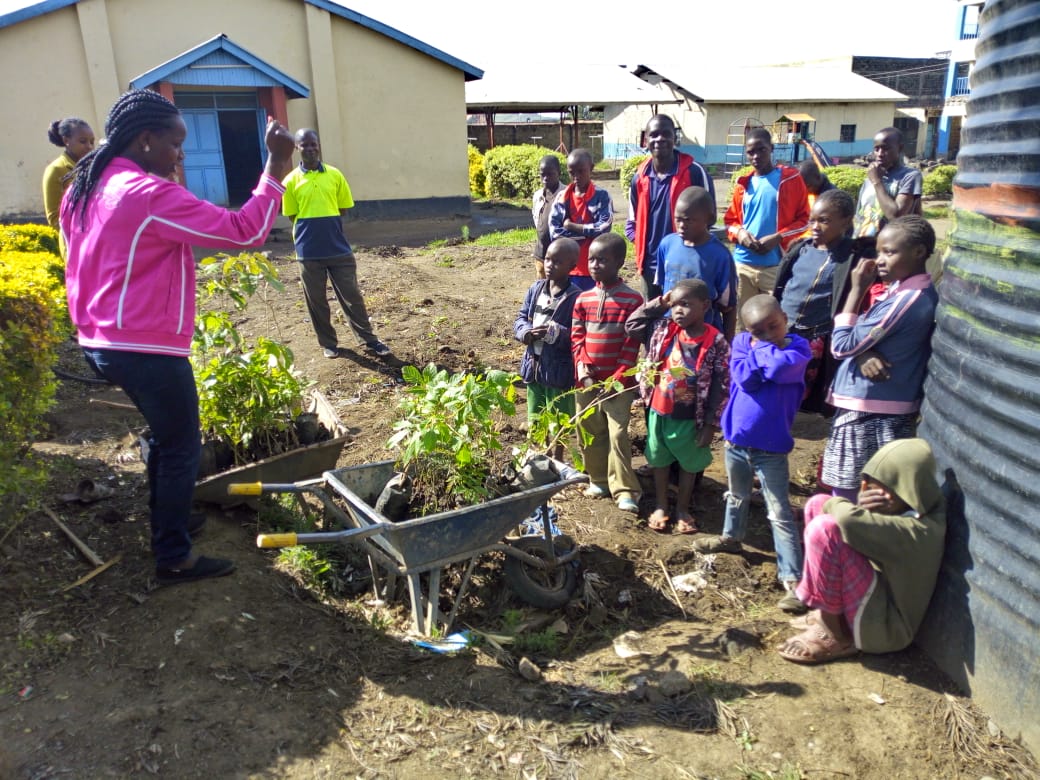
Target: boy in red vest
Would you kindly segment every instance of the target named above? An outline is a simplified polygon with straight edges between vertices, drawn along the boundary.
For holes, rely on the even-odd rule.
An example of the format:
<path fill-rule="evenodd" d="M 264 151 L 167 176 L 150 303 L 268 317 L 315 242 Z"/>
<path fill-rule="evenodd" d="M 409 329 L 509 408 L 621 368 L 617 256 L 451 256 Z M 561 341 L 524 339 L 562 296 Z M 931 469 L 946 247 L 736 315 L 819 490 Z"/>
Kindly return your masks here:
<path fill-rule="evenodd" d="M 631 182 L 629 196 L 629 216 L 625 228 L 625 234 L 634 244 L 637 268 L 643 280 L 643 291 L 647 299 L 660 296 L 663 290 L 654 281 L 658 246 L 665 236 L 676 231 L 673 216 L 680 192 L 690 186 L 704 187 L 715 201 L 714 182 L 703 167 L 691 156 L 675 149 L 677 131 L 674 121 L 666 115 L 656 115 L 650 119 L 645 129 L 645 142 L 652 157 L 639 167 Z"/>
<path fill-rule="evenodd" d="M 567 168 L 572 181 L 554 201 L 550 218 L 550 234 L 552 241 L 562 237 L 573 239 L 579 243 L 580 253 L 577 264 L 571 274 L 571 281 L 584 291 L 592 289 L 595 285 L 588 268 L 589 247 L 593 239 L 610 231 L 613 218 L 613 208 L 609 193 L 604 189 L 597 188 L 591 181 L 593 159 L 587 149 L 578 148 L 573 150 L 567 158 Z"/>

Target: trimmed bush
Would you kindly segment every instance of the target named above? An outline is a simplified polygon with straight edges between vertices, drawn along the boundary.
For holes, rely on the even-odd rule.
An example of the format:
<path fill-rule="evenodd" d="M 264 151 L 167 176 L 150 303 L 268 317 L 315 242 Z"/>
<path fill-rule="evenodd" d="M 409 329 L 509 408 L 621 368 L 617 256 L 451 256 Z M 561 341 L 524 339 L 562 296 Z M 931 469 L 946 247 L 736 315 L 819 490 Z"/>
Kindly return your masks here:
<path fill-rule="evenodd" d="M 957 173 L 957 167 L 953 165 L 939 165 L 927 172 L 923 179 L 923 195 L 929 197 L 936 197 L 951 196 L 953 180 Z"/>
<path fill-rule="evenodd" d="M 469 186 L 472 198 L 482 198 L 486 196 L 486 191 L 485 186 L 486 178 L 484 166 L 484 157 L 471 142 L 468 146 L 468 164 Z"/>
<path fill-rule="evenodd" d="M 633 178 L 639 166 L 645 161 L 650 159 L 650 155 L 642 155 L 633 157 L 626 158 L 622 163 L 619 170 L 619 177 L 623 193 L 628 193 Z"/>
<path fill-rule="evenodd" d="M 751 173 L 754 171 L 754 167 L 750 165 L 746 165 L 737 169 L 731 176 L 731 183 L 730 181 L 731 190 L 736 186 L 738 179 Z"/>
<path fill-rule="evenodd" d="M 859 192 L 865 178 L 867 169 L 859 166 L 841 165 L 826 168 L 822 171 L 836 187 L 843 190 L 851 196 L 854 201 L 858 200 Z"/>
<path fill-rule="evenodd" d="M 569 182 L 566 166 L 566 158 L 561 154 L 533 144 L 498 146 L 488 150 L 484 157 L 484 169 L 486 176 L 486 193 L 488 197 L 508 199 L 530 199 L 537 188 L 541 186 L 539 171 L 539 163 L 543 156 L 554 155 L 561 161 L 561 181 Z"/>
<path fill-rule="evenodd" d="M 0 252 L 12 251 L 17 252 L 45 252 L 59 257 L 58 233 L 48 225 L 23 224 L 21 225 L 0 225 Z"/>
<path fill-rule="evenodd" d="M 44 252 L 0 251 L 0 517 L 18 516 L 17 510 L 32 500 L 46 478 L 46 471 L 34 464 L 28 447 L 43 427 L 43 415 L 53 404 L 55 384 L 52 368 L 56 361 L 56 348 L 66 333 L 65 297 L 63 285 L 48 268 L 56 260 L 54 255 Z"/>

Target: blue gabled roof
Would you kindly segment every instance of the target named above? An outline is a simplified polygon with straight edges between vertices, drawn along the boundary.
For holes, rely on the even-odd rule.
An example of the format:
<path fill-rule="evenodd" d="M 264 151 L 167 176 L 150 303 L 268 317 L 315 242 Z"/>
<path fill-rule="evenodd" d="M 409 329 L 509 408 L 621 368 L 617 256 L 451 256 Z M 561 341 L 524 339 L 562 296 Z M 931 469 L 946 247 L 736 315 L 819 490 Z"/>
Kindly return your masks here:
<path fill-rule="evenodd" d="M 164 80 L 180 85 L 230 86 L 247 86 L 252 87 L 282 85 L 290 98 L 309 97 L 311 90 L 221 34 L 132 79 L 129 86 L 133 88 L 145 88 Z"/>
<path fill-rule="evenodd" d="M 466 81 L 478 80 L 484 75 L 482 70 L 396 29 L 329 0 L 303 0 L 338 17 L 342 18 L 379 33 L 459 70 L 463 72 Z M 80 0 L 43 0 L 4 14 L 0 14 L 0 29 L 73 5 Z"/>
<path fill-rule="evenodd" d="M 76 3 L 79 0 L 43 0 L 43 2 L 31 3 L 22 8 L 0 15 L 0 29 L 58 10 Z"/>

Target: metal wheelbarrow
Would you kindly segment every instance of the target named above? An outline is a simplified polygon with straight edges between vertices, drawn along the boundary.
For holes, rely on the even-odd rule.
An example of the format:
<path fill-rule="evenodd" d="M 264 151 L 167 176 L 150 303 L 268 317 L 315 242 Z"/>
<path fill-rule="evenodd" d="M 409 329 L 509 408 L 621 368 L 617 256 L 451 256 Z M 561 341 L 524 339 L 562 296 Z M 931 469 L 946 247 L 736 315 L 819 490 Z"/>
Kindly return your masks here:
<path fill-rule="evenodd" d="M 389 460 L 323 472 L 322 478 L 292 483 L 251 483 L 230 485 L 228 491 L 235 495 L 259 495 L 263 493 L 293 493 L 314 495 L 343 530 L 329 532 L 262 534 L 256 538 L 259 548 L 272 548 L 337 542 L 357 545 L 367 553 L 379 595 L 378 567 L 386 572 L 386 592 L 391 594 L 398 576 L 406 578 L 411 605 L 413 632 L 426 636 L 441 623 L 444 634 L 449 632 L 478 557 L 494 550 L 505 554 L 504 576 L 513 591 L 523 600 L 540 608 L 558 608 L 569 600 L 577 585 L 576 567 L 571 564 L 578 557 L 578 549 L 568 537 L 552 536 L 548 511 L 542 511 L 543 535 L 507 538 L 507 534 L 555 494 L 568 486 L 588 481 L 587 476 L 563 464 L 556 464 L 557 481 L 460 509 L 393 523 L 373 508 L 382 489 L 395 473 L 394 461 Z M 443 566 L 469 560 L 449 616 L 442 622 L 439 606 L 440 577 Z M 428 573 L 428 587 L 424 593 L 420 577 Z"/>

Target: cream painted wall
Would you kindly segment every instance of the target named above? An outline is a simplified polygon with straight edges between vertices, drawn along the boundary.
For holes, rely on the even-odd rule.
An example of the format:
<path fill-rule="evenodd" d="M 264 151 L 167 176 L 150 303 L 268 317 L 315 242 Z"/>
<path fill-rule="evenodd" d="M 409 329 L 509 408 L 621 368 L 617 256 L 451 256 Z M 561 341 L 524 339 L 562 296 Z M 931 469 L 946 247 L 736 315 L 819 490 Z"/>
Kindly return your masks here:
<path fill-rule="evenodd" d="M 0 30 L 0 72 L 5 76 L 0 81 L 0 103 L 3 107 L 4 146 L 0 156 L 0 217 L 39 216 L 43 215 L 42 178 L 44 168 L 63 151 L 49 142 L 47 132 L 50 123 L 66 116 L 77 116 L 86 120 L 100 137 L 105 116 L 96 116 L 87 73 L 87 65 L 80 42 L 79 21 L 74 6 Z"/>
<path fill-rule="evenodd" d="M 0 219 L 42 215 L 41 177 L 44 167 L 61 152 L 47 141 L 46 130 L 51 120 L 77 114 L 91 123 L 100 139 L 104 117 L 97 115 L 95 91 L 106 91 L 104 112 L 135 77 L 223 32 L 239 45 L 313 90 L 311 98 L 288 101 L 290 127 L 313 126 L 322 134 L 324 156 L 348 175 L 356 200 L 398 200 L 434 197 L 468 198 L 466 151 L 464 74 L 385 36 L 295 0 L 248 0 L 248 14 L 240 3 L 182 0 L 173 14 L 161 6 L 132 0 L 82 0 L 79 4 L 0 30 L 0 73 L 33 74 L 23 78 L 5 78 L 0 85 L 2 105 L 16 109 L 5 113 L 8 142 L 0 158 Z M 92 65 L 94 89 L 88 76 L 80 19 L 91 28 L 91 41 L 102 36 L 98 22 L 107 18 L 107 37 L 112 59 Z M 326 40 L 333 54 L 324 45 L 312 60 L 310 42 Z M 323 93 L 331 98 L 323 111 L 316 110 Z M 143 29 L 162 29 L 162 35 L 140 35 Z"/>
<path fill-rule="evenodd" d="M 333 33 L 339 78 L 341 121 L 346 143 L 342 164 L 356 199 L 376 199 L 449 197 L 468 192 L 465 86 L 460 72 L 440 62 L 343 20 L 334 19 Z"/>
<path fill-rule="evenodd" d="M 877 130 L 891 125 L 894 118 L 894 102 L 844 103 L 767 103 L 745 104 L 711 103 L 708 108 L 709 116 L 706 132 L 708 145 L 724 145 L 730 124 L 734 121 L 747 117 L 758 118 L 764 125 L 770 125 L 783 115 L 794 112 L 808 114 L 816 119 L 815 137 L 820 142 L 836 142 L 840 136 L 840 126 L 844 124 L 856 124 L 856 142 L 872 139 Z"/>

